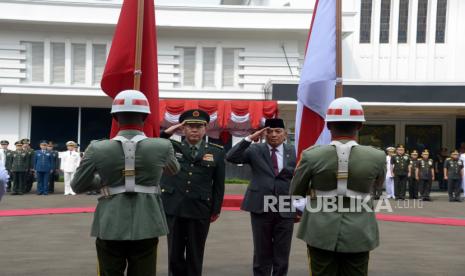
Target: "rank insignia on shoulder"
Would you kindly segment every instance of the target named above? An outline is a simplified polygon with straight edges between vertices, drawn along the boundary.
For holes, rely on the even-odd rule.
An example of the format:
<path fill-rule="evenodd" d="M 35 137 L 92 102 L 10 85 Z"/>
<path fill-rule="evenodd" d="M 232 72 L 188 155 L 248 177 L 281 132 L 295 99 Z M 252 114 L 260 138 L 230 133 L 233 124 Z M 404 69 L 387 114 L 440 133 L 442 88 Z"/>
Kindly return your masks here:
<path fill-rule="evenodd" d="M 408 160 L 408 157 L 406 156 L 402 157 L 406 160 Z"/>
<path fill-rule="evenodd" d="M 211 143 L 207 143 L 210 145 L 217 148 L 223 149 L 223 146 L 217 144 Z"/>
<path fill-rule="evenodd" d="M 203 156 L 203 160 L 205 161 L 209 161 L 213 162 L 214 160 L 213 154 L 206 154 Z"/>
<path fill-rule="evenodd" d="M 178 152 L 175 153 L 176 158 L 182 158 L 183 156 L 183 154 Z"/>

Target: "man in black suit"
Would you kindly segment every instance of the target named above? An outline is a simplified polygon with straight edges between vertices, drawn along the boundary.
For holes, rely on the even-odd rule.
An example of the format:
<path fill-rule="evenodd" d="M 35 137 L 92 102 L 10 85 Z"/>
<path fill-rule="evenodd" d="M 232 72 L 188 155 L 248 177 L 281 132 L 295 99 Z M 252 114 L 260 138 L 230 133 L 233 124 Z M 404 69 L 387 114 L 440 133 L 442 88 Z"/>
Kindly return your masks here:
<path fill-rule="evenodd" d="M 162 138 L 169 138 L 174 132 L 182 130 L 186 138 L 181 142 L 171 140 L 176 156 L 181 168 L 180 172 L 174 176 L 163 176 L 161 183 L 162 191 L 162 198 L 169 228 L 168 241 L 169 276 L 201 276 L 205 246 L 210 224 L 219 218 L 224 194 L 225 166 L 224 151 L 221 146 L 210 143 L 206 143 L 203 139 L 206 133 L 206 126 L 209 121 L 209 114 L 201 110 L 196 109 L 186 111 L 179 118 L 180 124 L 170 127 L 160 134 Z"/>
<path fill-rule="evenodd" d="M 287 133 L 282 119 L 268 119 L 265 123 L 265 128 L 254 133 L 237 144 L 228 152 L 226 159 L 230 162 L 238 164 L 249 164 L 252 170 L 252 180 L 246 192 L 241 209 L 250 212 L 254 245 L 253 272 L 255 276 L 276 276 L 287 275 L 289 258 L 295 213 L 289 212 L 273 212 L 272 208 L 265 210 L 265 196 L 288 196 L 290 184 L 296 164 L 295 148 L 284 143 Z M 253 144 L 251 142 L 260 139 L 264 134 L 266 142 Z"/>

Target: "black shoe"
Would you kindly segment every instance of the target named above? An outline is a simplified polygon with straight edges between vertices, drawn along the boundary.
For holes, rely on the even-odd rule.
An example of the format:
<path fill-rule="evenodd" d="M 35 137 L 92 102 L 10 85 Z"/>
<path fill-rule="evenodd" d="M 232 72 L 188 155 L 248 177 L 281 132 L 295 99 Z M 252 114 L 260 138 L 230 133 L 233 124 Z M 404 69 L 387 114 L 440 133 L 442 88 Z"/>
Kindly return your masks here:
<path fill-rule="evenodd" d="M 11 195 L 18 195 L 20 193 L 16 192 L 12 192 Z"/>
<path fill-rule="evenodd" d="M 450 202 L 454 202 L 455 200 L 450 198 L 449 201 Z"/>
<path fill-rule="evenodd" d="M 456 198 L 455 201 L 457 202 L 461 202 L 463 201 L 459 198 Z"/>

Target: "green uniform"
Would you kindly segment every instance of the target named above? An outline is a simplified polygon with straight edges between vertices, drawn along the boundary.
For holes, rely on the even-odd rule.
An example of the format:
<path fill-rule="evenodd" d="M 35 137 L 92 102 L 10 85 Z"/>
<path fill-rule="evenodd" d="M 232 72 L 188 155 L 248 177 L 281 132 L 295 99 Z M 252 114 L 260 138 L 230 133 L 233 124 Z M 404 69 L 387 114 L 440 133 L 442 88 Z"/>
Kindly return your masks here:
<path fill-rule="evenodd" d="M 399 200 L 405 199 L 406 189 L 408 178 L 410 161 L 410 157 L 405 154 L 403 155 L 396 155 L 391 158 L 391 165 L 393 166 L 394 178 L 394 191 L 396 199 L 401 199 Z"/>
<path fill-rule="evenodd" d="M 54 193 L 55 187 L 55 179 L 57 179 L 59 174 L 58 171 L 60 167 L 59 155 L 58 151 L 54 150 L 52 150 L 51 153 L 53 157 L 54 162 L 54 166 L 55 170 L 54 172 L 50 174 L 49 179 L 49 183 L 48 187 L 49 189 L 49 193 Z"/>
<path fill-rule="evenodd" d="M 7 166 L 6 166 L 11 173 L 13 178 L 13 194 L 22 194 L 24 191 L 26 183 L 26 176 L 30 169 L 30 160 L 31 162 L 30 156 L 27 151 L 19 150 L 11 152 L 7 161 Z"/>
<path fill-rule="evenodd" d="M 34 175 L 33 170 L 32 172 L 34 161 L 34 151 L 32 148 L 28 148 L 26 151 L 28 155 L 29 159 L 29 167 L 25 177 L 25 184 L 24 191 L 25 193 L 29 193 L 31 190 L 33 185 L 34 179 L 35 178 Z"/>
<path fill-rule="evenodd" d="M 127 260 L 129 265 L 128 269 L 135 269 L 140 265 L 146 267 L 144 274 L 139 274 L 140 270 L 134 270 L 135 275 L 149 275 L 154 269 L 154 246 L 158 241 L 157 237 L 168 234 L 167 224 L 160 195 L 156 193 L 144 193 L 138 192 L 128 193 L 124 192 L 100 198 L 95 212 L 92 228 L 92 236 L 97 237 L 97 248 L 101 275 L 117 275 L 114 268 Z M 135 185 L 147 187 L 158 187 L 163 172 L 174 175 L 179 169 L 179 165 L 174 155 L 174 150 L 169 141 L 157 138 L 147 138 L 138 142 L 135 151 L 135 168 L 132 172 L 125 169 L 125 156 L 122 146 L 122 142 L 114 140 L 103 140 L 92 143 L 88 147 L 71 183 L 72 189 L 77 193 L 95 190 L 104 187 L 103 191 L 125 187 L 125 175 L 135 175 Z M 144 133 L 136 130 L 123 130 L 117 134 L 129 140 Z M 141 262 L 137 257 L 133 258 L 126 255 L 135 252 L 144 252 L 145 262 Z M 117 257 L 110 255 L 116 252 L 124 252 Z"/>
<path fill-rule="evenodd" d="M 408 186 L 409 192 L 409 198 L 412 199 L 417 199 L 418 197 L 419 188 L 419 184 L 416 178 L 416 170 L 418 169 L 418 165 L 420 161 L 420 160 L 412 158 L 410 162 L 410 174 Z"/>
<path fill-rule="evenodd" d="M 378 227 L 374 212 L 367 212 L 362 208 L 361 212 L 341 212 L 337 211 L 331 212 L 315 211 L 309 212 L 308 208 L 304 211 L 297 237 L 308 243 L 311 259 L 312 275 L 335 275 L 340 266 L 345 266 L 343 262 L 347 261 L 351 258 L 362 258 L 361 266 L 346 269 L 353 272 L 346 275 L 365 275 L 368 263 L 368 251 L 372 250 L 379 245 L 379 236 Z M 332 192 L 338 190 L 338 158 L 335 147 L 331 145 L 325 146 L 314 146 L 303 152 L 302 157 L 291 183 L 291 195 L 303 196 L 315 192 L 317 197 L 310 201 L 311 208 L 317 210 L 317 198 L 322 199 L 319 195 L 326 196 L 335 196 Z M 382 183 L 385 177 L 386 167 L 386 158 L 384 152 L 367 146 L 357 145 L 351 148 L 348 168 L 347 189 L 358 195 L 368 195 L 375 182 Z M 345 207 L 349 202 L 349 198 L 344 196 L 342 200 Z M 367 205 L 372 206 L 371 198 Z M 349 141 L 340 141 L 344 144 Z M 336 262 L 334 258 L 339 258 Z"/>
<path fill-rule="evenodd" d="M 447 171 L 448 183 L 448 188 L 449 200 L 452 201 L 461 201 L 460 197 L 460 193 L 462 177 L 462 171 L 464 167 L 462 160 L 458 159 L 449 158 L 444 162 L 444 167 Z"/>
<path fill-rule="evenodd" d="M 424 200 L 430 200 L 430 193 L 432 184 L 434 169 L 434 163 L 432 159 L 422 159 L 417 161 L 417 166 L 419 181 L 419 186 L 421 198 Z"/>

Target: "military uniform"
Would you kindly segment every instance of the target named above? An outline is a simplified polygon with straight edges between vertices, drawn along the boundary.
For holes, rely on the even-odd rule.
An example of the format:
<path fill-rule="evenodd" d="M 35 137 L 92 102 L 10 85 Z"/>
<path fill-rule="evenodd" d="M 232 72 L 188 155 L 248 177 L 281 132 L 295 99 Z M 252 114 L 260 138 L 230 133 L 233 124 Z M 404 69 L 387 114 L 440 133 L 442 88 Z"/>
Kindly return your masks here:
<path fill-rule="evenodd" d="M 24 189 L 26 182 L 26 175 L 30 169 L 30 157 L 29 153 L 21 149 L 22 150 L 16 150 L 11 154 L 9 159 L 7 162 L 7 168 L 10 170 L 13 177 L 13 195 L 18 195 L 18 194 L 22 195 L 24 193 Z M 17 145 L 22 143 L 20 141 L 14 144 Z"/>
<path fill-rule="evenodd" d="M 202 141 L 196 145 L 191 145 L 185 140 L 181 142 L 170 140 L 181 168 L 180 172 L 175 176 L 164 176 L 161 181 L 162 189 L 162 197 L 170 231 L 168 238 L 169 274 L 173 276 L 198 276 L 202 275 L 203 260 L 205 245 L 212 217 L 220 215 L 224 193 L 225 165 L 223 147 Z M 200 123 L 206 123 L 208 114 L 200 110 L 188 110 L 180 117 L 180 121 L 196 120 Z M 171 136 L 163 132 L 160 137 L 168 138 Z"/>
<path fill-rule="evenodd" d="M 0 153 L 1 152 L 3 156 L 2 159 L 6 170 L 9 176 L 9 178 L 7 181 L 7 191 L 9 192 L 11 189 L 11 181 L 12 179 L 11 172 L 10 168 L 7 167 L 9 158 L 11 158 L 12 151 L 7 148 L 5 149 L 0 149 Z M 8 146 L 9 144 L 9 142 L 5 140 L 1 140 L 3 141 L 0 141 L 0 145 L 4 145 Z"/>
<path fill-rule="evenodd" d="M 464 167 L 463 161 L 459 159 L 449 158 L 444 163 L 445 174 L 448 178 L 448 187 L 449 201 L 461 201 L 460 196 L 461 183 L 463 175 L 462 176 L 462 171 Z"/>
<path fill-rule="evenodd" d="M 400 199 L 401 200 L 405 199 L 406 189 L 408 178 L 410 161 L 410 157 L 406 154 L 402 155 L 397 154 L 391 157 L 391 165 L 393 166 L 394 178 L 394 190 L 396 199 Z"/>
<path fill-rule="evenodd" d="M 408 173 L 410 174 L 408 186 L 409 192 L 409 198 L 412 199 L 416 199 L 418 198 L 419 186 L 418 180 L 416 178 L 416 172 L 418 168 L 418 165 L 420 160 L 411 156 L 411 158 L 409 168 L 410 172 Z M 418 153 L 416 150 L 412 151 L 412 155 L 414 154 L 418 155 Z"/>
<path fill-rule="evenodd" d="M 345 266 L 346 275 L 367 275 L 369 252 L 379 245 L 379 233 L 375 213 L 362 210 L 361 212 L 310 212 L 305 208 L 297 237 L 303 240 L 307 243 L 310 254 L 312 275 L 342 275 L 337 273 Z M 349 196 L 360 196 L 364 198 L 369 195 L 374 182 L 381 183 L 385 180 L 386 166 L 386 157 L 384 152 L 371 147 L 353 144 L 348 161 L 348 173 L 338 173 L 338 156 L 335 145 L 317 146 L 312 147 L 303 152 L 302 157 L 291 183 L 291 194 L 301 196 L 309 194 L 315 194 L 309 204 L 315 210 L 318 204 L 316 198 L 343 196 L 342 200 L 345 207 L 349 206 Z M 337 178 L 346 180 L 346 192 L 340 192 L 340 187 Z M 340 143 L 345 144 L 351 143 L 355 141 L 341 140 Z M 372 199 L 367 204 L 373 206 Z"/>
<path fill-rule="evenodd" d="M 59 152 L 53 149 L 53 143 L 49 141 L 48 148 L 52 155 L 52 158 L 54 162 L 54 166 L 55 170 L 51 173 L 49 179 L 48 192 L 50 193 L 54 193 L 55 189 L 55 182 L 57 178 L 58 180 L 59 175 L 58 170 L 60 167 Z"/>
<path fill-rule="evenodd" d="M 433 160 L 428 158 L 428 159 L 423 158 L 419 160 L 418 161 L 418 174 L 417 174 L 419 182 L 420 193 L 421 197 L 423 200 L 430 201 L 430 194 L 434 173 L 434 164 Z"/>
<path fill-rule="evenodd" d="M 48 185 L 50 176 L 55 170 L 56 162 L 52 154 L 52 152 L 45 149 L 35 150 L 33 161 L 33 167 L 36 174 L 37 180 L 37 195 L 48 195 L 49 189 Z M 42 141 L 40 145 L 47 145 L 47 141 Z"/>
<path fill-rule="evenodd" d="M 33 170 L 32 172 L 34 161 L 34 151 L 30 146 L 30 139 L 26 138 L 21 140 L 21 141 L 23 145 L 27 145 L 27 148 L 23 150 L 28 154 L 29 162 L 29 167 L 26 173 L 25 178 L 24 193 L 29 193 L 31 190 L 35 179 L 34 174 Z"/>

